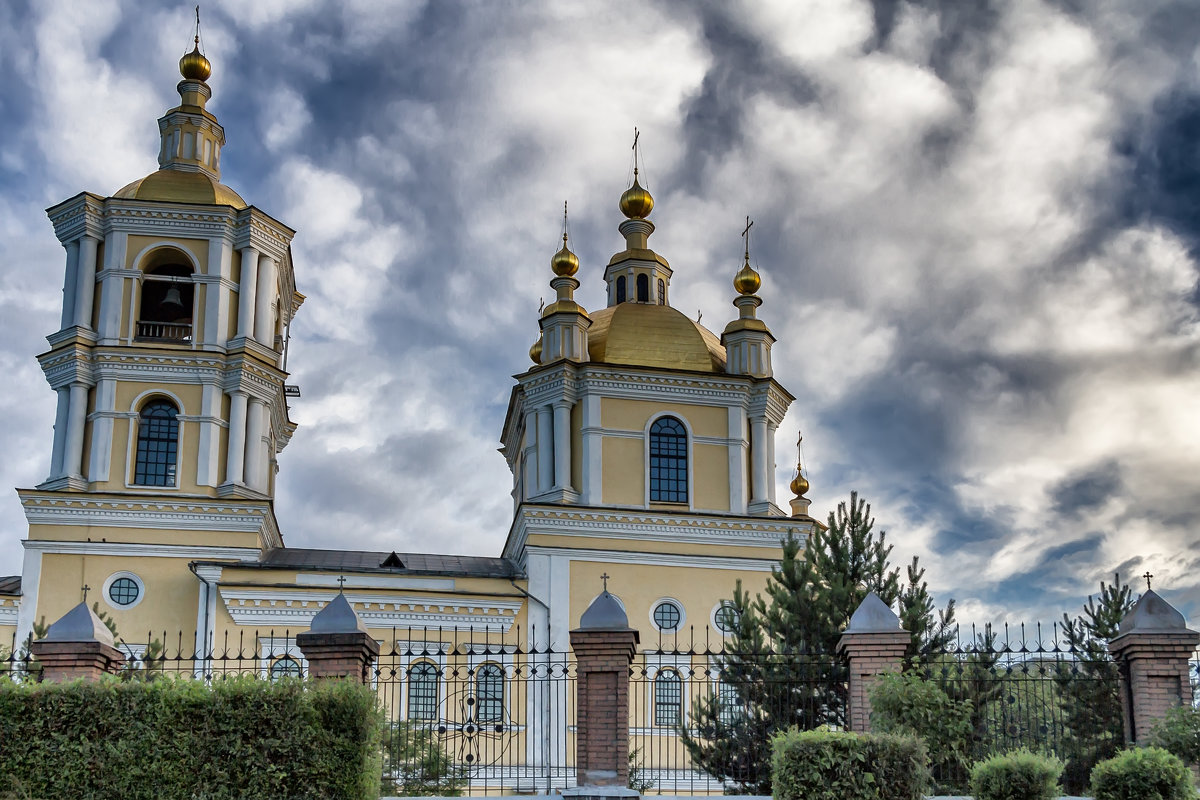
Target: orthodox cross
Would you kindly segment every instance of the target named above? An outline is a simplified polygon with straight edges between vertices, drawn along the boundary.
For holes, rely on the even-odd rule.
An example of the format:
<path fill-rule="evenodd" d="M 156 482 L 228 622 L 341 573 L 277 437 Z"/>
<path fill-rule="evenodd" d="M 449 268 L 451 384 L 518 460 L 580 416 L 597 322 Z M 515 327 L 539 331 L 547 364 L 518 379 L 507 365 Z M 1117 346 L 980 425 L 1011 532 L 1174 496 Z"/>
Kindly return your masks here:
<path fill-rule="evenodd" d="M 750 229 L 754 223 L 753 223 L 747 215 L 746 220 L 746 226 L 741 234 L 745 241 L 745 256 L 748 261 L 749 239 L 749 233 Z"/>
<path fill-rule="evenodd" d="M 339 584 L 341 591 L 344 591 L 344 586 L 347 579 L 342 575 L 336 580 Z"/>
<path fill-rule="evenodd" d="M 601 575 L 601 577 L 603 584 L 603 591 L 607 593 L 607 582 L 610 576 L 606 572 Z"/>
<path fill-rule="evenodd" d="M 86 605 L 87 595 L 90 590 L 90 586 L 85 584 L 81 588 L 83 597 L 83 601 Z"/>
<path fill-rule="evenodd" d="M 802 460 L 802 441 L 803 439 L 802 432 L 798 432 L 798 438 L 796 443 L 798 454 L 798 465 Z"/>
<path fill-rule="evenodd" d="M 1151 579 L 1153 575 L 1147 571 L 1142 577 L 1146 580 L 1148 592 L 1151 588 Z"/>

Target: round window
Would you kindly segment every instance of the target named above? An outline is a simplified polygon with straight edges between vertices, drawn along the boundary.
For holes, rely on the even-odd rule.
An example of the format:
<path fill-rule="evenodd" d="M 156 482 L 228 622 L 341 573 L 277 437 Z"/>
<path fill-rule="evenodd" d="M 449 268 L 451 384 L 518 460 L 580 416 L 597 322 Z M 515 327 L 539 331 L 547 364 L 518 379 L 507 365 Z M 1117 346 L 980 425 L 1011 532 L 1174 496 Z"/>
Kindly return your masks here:
<path fill-rule="evenodd" d="M 285 656 L 278 659 L 271 664 L 270 671 L 270 679 L 274 681 L 282 678 L 301 677 L 302 671 L 299 662 L 289 656 Z"/>
<path fill-rule="evenodd" d="M 722 601 L 716 610 L 714 617 L 714 621 L 718 629 L 725 634 L 730 634 L 736 631 L 740 620 L 740 612 L 730 601 Z"/>
<path fill-rule="evenodd" d="M 682 615 L 680 607 L 674 603 L 669 601 L 662 601 L 654 608 L 653 615 L 654 624 L 663 632 L 674 632 L 679 628 L 682 621 Z"/>
<path fill-rule="evenodd" d="M 136 581 L 128 577 L 119 577 L 111 582 L 108 588 L 108 596 L 111 602 L 117 606 L 127 607 L 135 604 L 140 595 L 140 587 Z"/>

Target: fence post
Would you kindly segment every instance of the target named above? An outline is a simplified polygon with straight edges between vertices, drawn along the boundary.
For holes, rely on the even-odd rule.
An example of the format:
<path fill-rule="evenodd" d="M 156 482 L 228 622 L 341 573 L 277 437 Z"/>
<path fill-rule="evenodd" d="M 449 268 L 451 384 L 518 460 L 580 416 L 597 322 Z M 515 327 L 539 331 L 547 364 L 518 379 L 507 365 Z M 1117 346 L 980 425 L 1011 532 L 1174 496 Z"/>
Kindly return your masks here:
<path fill-rule="evenodd" d="M 902 670 L 903 658 L 910 640 L 910 633 L 901 627 L 899 617 L 872 591 L 864 599 L 852 616 L 838 643 L 838 650 L 849 662 L 848 710 L 847 723 L 850 730 L 857 733 L 869 732 L 871 712 L 870 690 L 877 677 L 884 673 L 898 673 Z"/>
<path fill-rule="evenodd" d="M 343 593 L 339 592 L 313 619 L 309 631 L 296 635 L 297 645 L 308 662 L 308 675 L 313 678 L 353 678 L 365 684 L 369 682 L 371 675 L 371 664 L 379 654 L 379 644 L 369 635 Z"/>
<path fill-rule="evenodd" d="M 576 752 L 576 788 L 562 791 L 563 797 L 636 797 L 639 793 L 628 788 L 629 724 L 629 671 L 639 638 L 638 632 L 629 627 L 627 617 L 618 600 L 605 589 L 595 598 L 581 617 L 580 627 L 570 631 L 570 641 L 577 665 L 576 711 L 577 719 Z"/>
<path fill-rule="evenodd" d="M 1189 672 L 1189 661 L 1200 638 L 1200 633 L 1187 628 L 1183 615 L 1153 591 L 1148 589 L 1121 622 L 1117 635 L 1107 646 L 1120 666 L 1125 734 L 1128 742 L 1139 744 L 1150 731 L 1154 723 L 1164 717 L 1169 709 L 1178 706 L 1191 706 L 1193 698 Z"/>
<path fill-rule="evenodd" d="M 31 643 L 30 650 L 42 666 L 42 682 L 63 682 L 79 678 L 89 681 L 97 681 L 101 675 L 115 673 L 125 664 L 125 656 L 115 646 L 112 633 L 85 602 L 81 602 L 50 626 L 44 638 Z"/>

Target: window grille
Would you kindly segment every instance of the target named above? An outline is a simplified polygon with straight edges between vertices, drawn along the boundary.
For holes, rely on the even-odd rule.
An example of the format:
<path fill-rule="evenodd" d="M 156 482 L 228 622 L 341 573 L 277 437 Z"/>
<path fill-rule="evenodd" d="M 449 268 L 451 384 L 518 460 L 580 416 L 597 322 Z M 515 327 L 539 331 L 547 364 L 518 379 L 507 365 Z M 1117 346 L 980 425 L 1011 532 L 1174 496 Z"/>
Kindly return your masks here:
<path fill-rule="evenodd" d="M 492 663 L 482 664 L 478 670 L 476 678 L 476 699 L 478 704 L 477 719 L 481 722 L 497 722 L 503 719 L 503 694 L 504 686 L 502 669 L 497 665 Z"/>
<path fill-rule="evenodd" d="M 432 663 L 423 661 L 415 664 L 408 670 L 408 698 L 407 719 L 412 720 L 424 720 L 431 721 L 437 719 L 438 679 L 437 669 Z"/>
<path fill-rule="evenodd" d="M 662 417 L 654 422 L 650 430 L 650 501 L 655 502 L 667 502 L 686 503 L 688 499 L 687 433 L 682 424 L 674 417 Z"/>
<path fill-rule="evenodd" d="M 681 723 L 682 683 L 679 674 L 673 670 L 660 670 L 655 678 L 654 686 L 655 696 L 655 725 L 675 727 Z"/>
<path fill-rule="evenodd" d="M 169 402 L 160 400 L 149 403 L 143 408 L 139 418 L 135 475 L 134 484 L 146 486 L 175 486 L 178 442 L 178 430 L 177 409 Z"/>

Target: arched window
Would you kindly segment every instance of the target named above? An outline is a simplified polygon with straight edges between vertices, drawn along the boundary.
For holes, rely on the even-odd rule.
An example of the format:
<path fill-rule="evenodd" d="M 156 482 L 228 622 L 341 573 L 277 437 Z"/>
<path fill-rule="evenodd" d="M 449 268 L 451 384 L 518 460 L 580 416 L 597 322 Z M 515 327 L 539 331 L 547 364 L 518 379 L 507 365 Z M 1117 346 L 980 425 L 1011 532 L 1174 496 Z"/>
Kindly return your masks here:
<path fill-rule="evenodd" d="M 477 721 L 482 722 L 500 722 L 503 718 L 503 692 L 504 688 L 503 673 L 499 665 L 492 663 L 486 663 L 478 668 L 476 679 Z"/>
<path fill-rule="evenodd" d="M 637 275 L 636 281 L 637 289 L 637 302 L 649 302 L 649 278 L 645 273 Z"/>
<path fill-rule="evenodd" d="M 432 721 L 437 719 L 438 681 L 438 671 L 434 664 L 422 660 L 412 665 L 408 671 L 408 698 L 407 719 L 412 720 Z"/>
<path fill-rule="evenodd" d="M 178 443 L 178 424 L 176 407 L 167 400 L 154 400 L 143 407 L 139 416 L 138 425 L 136 463 L 134 484 L 146 486 L 175 486 Z"/>
<path fill-rule="evenodd" d="M 657 292 L 658 296 L 657 301 L 659 305 L 665 305 L 665 281 L 662 279 L 657 279 Z"/>
<path fill-rule="evenodd" d="M 655 703 L 655 725 L 675 727 L 681 723 L 682 691 L 682 683 L 679 673 L 671 669 L 658 671 L 654 681 Z"/>
<path fill-rule="evenodd" d="M 622 303 L 627 301 L 627 281 L 626 276 L 618 276 L 616 283 L 616 303 Z"/>
<path fill-rule="evenodd" d="M 649 456 L 650 460 L 650 501 L 655 502 L 687 503 L 688 497 L 687 433 L 681 422 L 673 417 L 666 416 L 656 420 L 650 428 Z"/>
<path fill-rule="evenodd" d="M 270 669 L 270 681 L 276 681 L 282 678 L 298 678 L 302 676 L 302 671 L 299 662 L 289 656 L 283 656 L 272 663 Z"/>
<path fill-rule="evenodd" d="M 195 285 L 192 281 L 192 271 L 190 267 L 179 263 L 164 263 L 145 269 L 141 292 L 141 299 L 137 324 L 136 338 L 145 341 L 191 342 L 192 337 L 192 322 Z"/>

